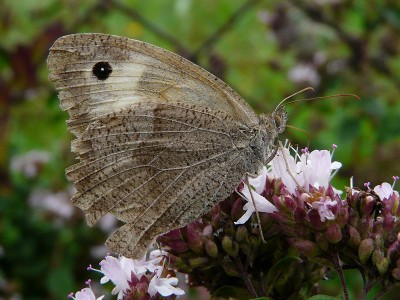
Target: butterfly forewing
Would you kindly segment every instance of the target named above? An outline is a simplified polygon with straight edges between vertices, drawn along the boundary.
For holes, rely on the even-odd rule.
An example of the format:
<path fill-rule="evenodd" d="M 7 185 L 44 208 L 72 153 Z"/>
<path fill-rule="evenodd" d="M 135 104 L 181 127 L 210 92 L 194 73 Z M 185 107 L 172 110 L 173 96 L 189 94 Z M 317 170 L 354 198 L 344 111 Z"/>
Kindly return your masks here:
<path fill-rule="evenodd" d="M 81 34 L 62 37 L 51 47 L 48 62 L 51 77 L 60 93 L 61 107 L 69 112 L 68 128 L 76 137 L 72 144 L 72 150 L 78 154 L 79 162 L 67 170 L 67 177 L 74 182 L 78 192 L 72 202 L 85 211 L 89 225 L 93 224 L 109 211 L 126 223 L 110 237 L 107 243 L 112 250 L 131 257 L 140 257 L 148 245 L 157 235 L 194 220 L 233 191 L 246 171 L 244 152 L 248 146 L 250 137 L 244 130 L 256 126 L 258 117 L 242 98 L 219 79 L 197 66 L 178 56 L 160 48 L 142 42 L 119 37 L 100 34 Z"/>

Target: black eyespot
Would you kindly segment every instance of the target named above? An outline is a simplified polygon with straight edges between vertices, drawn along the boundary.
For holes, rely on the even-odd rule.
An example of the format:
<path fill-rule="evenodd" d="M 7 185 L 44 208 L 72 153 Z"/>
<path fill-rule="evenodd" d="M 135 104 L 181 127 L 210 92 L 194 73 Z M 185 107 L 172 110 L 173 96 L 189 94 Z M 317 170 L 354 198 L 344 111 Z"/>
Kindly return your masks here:
<path fill-rule="evenodd" d="M 112 72 L 112 68 L 110 64 L 107 62 L 106 62 L 102 61 L 104 62 L 99 62 L 94 65 L 92 71 L 95 76 L 100 80 L 106 80 Z"/>

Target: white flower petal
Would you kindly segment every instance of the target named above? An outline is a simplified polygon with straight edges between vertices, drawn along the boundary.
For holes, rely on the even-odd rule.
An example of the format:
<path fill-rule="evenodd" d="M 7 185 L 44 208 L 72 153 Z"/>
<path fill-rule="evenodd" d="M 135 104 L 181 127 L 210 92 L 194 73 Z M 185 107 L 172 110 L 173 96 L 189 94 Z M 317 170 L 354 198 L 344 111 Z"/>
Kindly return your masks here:
<path fill-rule="evenodd" d="M 243 207 L 243 208 L 246 212 L 245 213 L 240 219 L 235 222 L 233 222 L 237 225 L 246 223 L 250 218 L 253 212 L 255 212 L 255 208 L 252 201 L 251 194 L 253 195 L 254 201 L 258 211 L 261 212 L 265 212 L 269 213 L 273 212 L 277 210 L 277 208 L 264 197 L 260 195 L 253 190 L 252 191 L 250 195 L 250 189 L 246 186 L 242 189 L 242 193 L 244 197 L 247 202 Z"/>
<path fill-rule="evenodd" d="M 246 223 L 250 218 L 253 212 L 255 212 L 254 208 L 252 209 L 250 209 L 246 210 L 245 214 L 235 222 L 233 223 L 236 225 L 238 225 Z"/>
<path fill-rule="evenodd" d="M 116 292 L 123 291 L 124 291 L 129 288 L 128 280 L 131 280 L 130 273 L 128 278 L 127 273 L 123 268 L 121 262 L 121 260 L 111 256 L 106 256 L 106 258 L 100 262 L 101 270 L 105 276 L 111 280 L 116 286 Z"/>
<path fill-rule="evenodd" d="M 102 296 L 96 299 L 94 294 L 91 288 L 85 288 L 80 291 L 76 293 L 75 298 L 77 300 L 100 300 L 104 298 L 104 296 Z"/>
<path fill-rule="evenodd" d="M 330 168 L 331 170 L 335 170 L 341 168 L 342 166 L 343 165 L 339 162 L 335 161 L 333 163 L 332 161 Z"/>
<path fill-rule="evenodd" d="M 249 181 L 250 185 L 254 187 L 255 191 L 259 194 L 261 194 L 264 190 L 266 182 L 267 175 L 267 171 L 265 166 L 263 166 L 259 173 L 259 176 L 255 178 L 249 177 Z"/>
<path fill-rule="evenodd" d="M 110 279 L 107 277 L 105 276 L 101 278 L 100 283 L 103 284 L 107 283 Z"/>
<path fill-rule="evenodd" d="M 389 199 L 390 197 L 393 193 L 393 189 L 392 187 L 389 183 L 385 182 L 380 185 L 375 186 L 374 191 L 381 199 Z"/>
<path fill-rule="evenodd" d="M 179 280 L 175 277 L 165 278 L 159 278 L 158 276 L 154 276 L 151 280 L 149 284 L 149 286 L 148 293 L 152 296 L 153 296 L 158 292 L 160 295 L 165 296 L 169 296 L 173 294 L 178 295 L 182 295 L 185 293 L 182 289 L 174 287 L 173 285 L 177 285 Z"/>

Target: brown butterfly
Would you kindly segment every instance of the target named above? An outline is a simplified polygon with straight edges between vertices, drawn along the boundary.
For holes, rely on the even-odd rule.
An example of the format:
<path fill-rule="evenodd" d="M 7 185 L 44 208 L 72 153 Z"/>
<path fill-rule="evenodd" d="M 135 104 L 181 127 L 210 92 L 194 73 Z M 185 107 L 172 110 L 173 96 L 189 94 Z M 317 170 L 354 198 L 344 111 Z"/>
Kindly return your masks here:
<path fill-rule="evenodd" d="M 183 226 L 205 213 L 215 204 L 232 193 L 246 173 L 256 174 L 260 168 L 272 159 L 276 152 L 275 139 L 285 130 L 287 116 L 282 105 L 269 115 L 257 115 L 240 96 L 222 81 L 200 67 L 173 53 L 143 42 L 122 37 L 103 34 L 78 34 L 60 37 L 51 48 L 48 59 L 49 77 L 59 91 L 61 108 L 69 112 L 68 129 L 77 137 L 72 143 L 72 150 L 80 161 L 66 170 L 67 178 L 73 181 L 78 191 L 71 202 L 86 213 L 88 224 L 92 225 L 109 212 L 125 223 L 107 241 L 108 248 L 120 254 L 135 258 L 141 257 L 155 237 L 172 229 Z"/>

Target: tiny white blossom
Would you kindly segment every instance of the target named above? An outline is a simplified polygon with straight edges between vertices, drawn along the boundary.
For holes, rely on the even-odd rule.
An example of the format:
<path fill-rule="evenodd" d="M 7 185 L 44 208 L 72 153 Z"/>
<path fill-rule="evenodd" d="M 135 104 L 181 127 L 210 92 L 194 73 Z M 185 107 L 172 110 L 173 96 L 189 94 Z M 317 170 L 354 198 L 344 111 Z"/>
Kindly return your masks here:
<path fill-rule="evenodd" d="M 236 225 L 243 224 L 249 220 L 252 214 L 256 211 L 251 197 L 249 188 L 246 184 L 242 191 L 242 194 L 247 202 L 244 206 L 243 208 L 246 212 L 245 213 L 238 221 L 234 222 Z M 277 210 L 275 206 L 271 203 L 264 197 L 257 193 L 256 191 L 252 190 L 251 194 L 252 193 L 256 207 L 259 212 L 265 212 L 269 213 L 273 212 Z"/>
<path fill-rule="evenodd" d="M 325 222 L 325 220 L 334 220 L 335 217 L 330 208 L 337 205 L 337 201 L 333 201 L 329 199 L 322 197 L 321 197 L 319 201 L 316 201 L 311 204 L 314 209 L 317 209 L 318 213 L 319 213 L 321 222 Z"/>
<path fill-rule="evenodd" d="M 185 294 L 185 293 L 182 289 L 175 287 L 178 283 L 178 279 L 176 277 L 164 278 L 160 278 L 156 273 L 153 278 L 151 280 L 149 284 L 148 293 L 152 296 L 153 296 L 158 292 L 160 295 L 165 297 L 173 294 L 178 296 L 181 295 Z"/>
<path fill-rule="evenodd" d="M 374 188 L 374 192 L 382 199 L 389 199 L 391 195 L 392 195 L 394 191 L 392 187 L 389 183 L 385 182 L 380 185 L 375 186 Z"/>
<path fill-rule="evenodd" d="M 104 295 L 100 297 L 96 298 L 91 288 L 85 288 L 80 291 L 76 293 L 75 297 L 72 299 L 79 300 L 100 300 L 104 298 Z"/>
<path fill-rule="evenodd" d="M 274 178 L 279 178 L 285 186 L 290 193 L 295 194 L 296 189 L 297 185 L 293 178 L 294 177 L 297 181 L 297 174 L 302 170 L 298 169 L 299 165 L 296 165 L 295 158 L 290 154 L 289 149 L 285 148 L 279 150 L 277 154 L 270 163 L 270 168 L 268 174 L 269 177 Z M 289 168 L 290 174 L 288 171 Z"/>
<path fill-rule="evenodd" d="M 260 195 L 264 190 L 266 182 L 267 176 L 267 170 L 265 166 L 259 171 L 259 176 L 255 177 L 249 177 L 249 183 L 253 188 L 252 193 L 258 212 L 272 212 L 277 210 L 275 206 L 271 203 L 264 197 Z M 251 197 L 249 188 L 246 184 L 242 190 L 242 194 L 247 202 L 243 208 L 246 212 L 238 221 L 234 222 L 237 225 L 246 223 L 250 219 L 251 215 L 255 212 L 255 208 Z"/>

